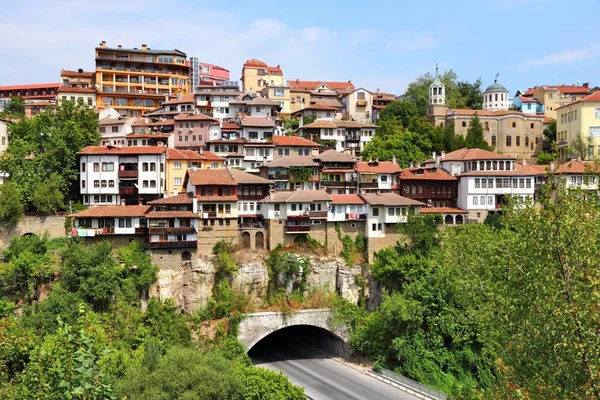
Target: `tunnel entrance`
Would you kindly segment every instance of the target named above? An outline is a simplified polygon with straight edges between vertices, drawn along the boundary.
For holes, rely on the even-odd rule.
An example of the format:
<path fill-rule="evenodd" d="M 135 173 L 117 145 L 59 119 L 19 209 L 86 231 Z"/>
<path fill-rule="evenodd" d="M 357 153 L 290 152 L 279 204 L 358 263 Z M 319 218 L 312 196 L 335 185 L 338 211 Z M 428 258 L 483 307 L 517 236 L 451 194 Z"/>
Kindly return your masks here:
<path fill-rule="evenodd" d="M 266 336 L 255 344 L 247 353 L 255 364 L 267 363 L 277 361 L 301 359 L 344 357 L 345 353 L 346 345 L 343 340 L 333 333 L 325 329 L 319 327 L 307 325 L 294 325 L 277 330 Z"/>

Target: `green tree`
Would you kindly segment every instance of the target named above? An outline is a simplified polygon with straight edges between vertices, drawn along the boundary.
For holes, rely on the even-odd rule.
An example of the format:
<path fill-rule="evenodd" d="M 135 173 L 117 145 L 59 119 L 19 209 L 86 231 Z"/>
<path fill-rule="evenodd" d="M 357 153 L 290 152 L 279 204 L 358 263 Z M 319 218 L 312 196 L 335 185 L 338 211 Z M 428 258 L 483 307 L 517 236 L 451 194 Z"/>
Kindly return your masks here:
<path fill-rule="evenodd" d="M 555 142 L 557 137 L 557 133 L 556 120 L 553 120 L 544 128 L 543 133 L 546 138 L 550 143 Z"/>
<path fill-rule="evenodd" d="M 139 241 L 131 241 L 128 245 L 119 249 L 119 258 L 124 262 L 124 277 L 131 279 L 136 292 L 135 297 L 140 295 L 144 298 L 147 298 L 150 287 L 157 279 L 158 273 L 158 266 L 152 264 L 152 258 L 150 254 L 146 253 L 142 245 Z"/>
<path fill-rule="evenodd" d="M 24 213 L 22 200 L 21 199 L 21 194 L 18 185 L 10 181 L 7 181 L 0 185 L 0 221 L 7 226 L 15 226 L 22 218 Z"/>
<path fill-rule="evenodd" d="M 589 136 L 585 139 L 579 136 L 573 140 L 569 146 L 569 152 L 572 156 L 577 157 L 582 159 L 580 160 L 586 160 L 590 155 L 590 151 L 594 150 L 590 148 L 592 145 L 592 138 L 593 137 Z"/>
<path fill-rule="evenodd" d="M 478 148 L 488 150 L 489 146 L 486 141 L 484 134 L 483 127 L 480 121 L 477 113 L 475 113 L 472 118 L 469 126 L 465 140 L 468 148 Z"/>
<path fill-rule="evenodd" d="M 419 115 L 419 111 L 415 103 L 408 101 L 392 101 L 381 111 L 379 119 L 382 120 L 391 120 L 396 122 L 396 124 L 400 125 L 405 128 L 407 128 L 412 118 Z"/>
<path fill-rule="evenodd" d="M 11 97 L 11 98 L 7 103 L 2 112 L 2 115 L 6 116 L 23 117 L 25 114 L 25 101 L 21 96 Z"/>
<path fill-rule="evenodd" d="M 542 165 L 548 165 L 553 161 L 557 160 L 557 155 L 554 153 L 542 151 L 537 155 L 537 164 Z"/>
<path fill-rule="evenodd" d="M 443 144 L 445 151 L 449 152 L 457 150 L 466 147 L 466 143 L 465 138 L 461 135 L 457 135 L 455 132 L 455 126 L 451 123 L 447 123 L 443 129 Z"/>
<path fill-rule="evenodd" d="M 21 190 L 24 203 L 27 209 L 34 206 L 33 201 L 35 190 L 49 180 L 50 176 L 55 172 L 60 178 L 60 186 L 67 200 L 76 200 L 79 192 L 79 167 L 77 161 L 77 153 L 86 146 L 96 144 L 100 141 L 97 131 L 97 118 L 93 111 L 81 104 L 70 102 L 62 102 L 55 111 L 47 110 L 38 114 L 33 118 L 22 119 L 10 125 L 10 131 L 11 139 L 4 156 L 0 161 L 0 170 L 4 171 L 9 174 L 10 178 Z"/>
<path fill-rule="evenodd" d="M 398 164 L 406 168 L 410 162 L 419 162 L 425 160 L 425 154 L 429 154 L 431 150 L 431 141 L 426 137 L 418 136 L 407 130 L 403 131 L 398 127 L 394 121 L 380 121 L 379 125 L 377 129 L 377 134 L 373 137 L 372 141 L 367 144 L 362 154 L 363 160 L 370 160 L 391 161 L 395 155 Z"/>
<path fill-rule="evenodd" d="M 262 368 L 252 367 L 240 367 L 237 374 L 240 376 L 243 388 L 241 398 L 249 400 L 302 400 L 306 399 L 303 389 L 292 384 L 286 376 L 281 372 L 277 373 L 273 371 Z"/>
<path fill-rule="evenodd" d="M 482 81 L 479 77 L 474 83 L 470 83 L 467 81 L 457 81 L 457 90 L 458 96 L 457 104 L 458 108 L 465 108 L 472 109 L 481 110 L 483 105 L 483 94 L 481 89 Z"/>
<path fill-rule="evenodd" d="M 55 173 L 51 173 L 47 180 L 38 186 L 34 191 L 32 201 L 34 206 L 39 212 L 47 214 L 56 212 L 56 211 L 64 209 L 65 205 L 63 200 L 64 198 L 65 188 L 61 181 L 61 177 Z"/>

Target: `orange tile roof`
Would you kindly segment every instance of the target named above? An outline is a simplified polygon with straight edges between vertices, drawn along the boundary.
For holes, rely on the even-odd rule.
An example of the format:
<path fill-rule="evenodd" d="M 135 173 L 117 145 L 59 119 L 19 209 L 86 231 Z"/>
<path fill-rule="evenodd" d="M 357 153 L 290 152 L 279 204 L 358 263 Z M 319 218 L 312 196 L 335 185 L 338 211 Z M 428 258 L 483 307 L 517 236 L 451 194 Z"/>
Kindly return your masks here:
<path fill-rule="evenodd" d="M 594 173 L 600 171 L 600 166 L 599 162 L 595 161 L 585 161 L 571 160 L 564 163 L 559 166 L 554 170 L 553 174 L 575 174 Z"/>
<path fill-rule="evenodd" d="M 161 205 L 182 204 L 193 204 L 193 195 L 189 193 L 184 193 L 176 196 L 172 196 L 159 199 L 147 202 L 150 205 Z"/>
<path fill-rule="evenodd" d="M 590 102 L 600 102 L 600 91 L 597 91 L 578 100 L 561 107 L 556 108 L 556 110 L 562 109 L 576 104 Z"/>
<path fill-rule="evenodd" d="M 336 128 L 336 126 L 333 122 L 329 121 L 319 120 L 303 126 L 302 128 L 309 129 L 332 129 Z"/>
<path fill-rule="evenodd" d="M 459 208 L 451 207 L 424 207 L 420 209 L 420 213 L 423 214 L 433 214 L 442 213 L 446 214 L 450 213 L 459 214 L 466 214 L 469 212 L 467 211 Z"/>
<path fill-rule="evenodd" d="M 402 171 L 399 165 L 388 161 L 382 162 L 356 162 L 356 170 L 360 173 L 392 174 L 400 172 Z"/>
<path fill-rule="evenodd" d="M 187 170 L 186 182 L 189 178 L 190 183 L 194 186 L 203 185 L 237 185 L 237 184 L 233 176 L 228 170 L 224 169 L 217 169 L 213 170 Z"/>
<path fill-rule="evenodd" d="M 461 109 L 448 109 L 448 116 L 454 116 L 452 115 L 463 116 L 473 116 L 476 112 L 479 117 L 489 117 L 512 116 L 520 116 L 524 117 L 529 118 L 543 119 L 543 116 L 539 116 L 532 114 L 528 114 L 516 111 L 504 110 L 489 111 L 483 110 Z"/>
<path fill-rule="evenodd" d="M 104 205 L 100 206 L 93 206 L 79 212 L 70 215 L 70 217 L 81 218 L 90 218 L 113 217 L 142 217 L 149 211 L 151 207 L 147 205 Z"/>
<path fill-rule="evenodd" d="M 533 97 L 528 97 L 520 96 L 522 102 L 525 103 L 537 103 L 541 104 L 539 100 L 537 98 Z"/>
<path fill-rule="evenodd" d="M 545 117 L 543 123 L 546 124 L 550 123 L 550 122 L 554 121 L 554 119 L 550 117 Z"/>
<path fill-rule="evenodd" d="M 273 138 L 273 144 L 276 146 L 292 146 L 290 147 L 300 146 L 323 147 L 321 144 L 312 141 L 302 137 L 294 136 L 274 135 Z"/>
<path fill-rule="evenodd" d="M 72 70 L 68 70 L 62 69 L 60 74 L 61 76 L 72 77 L 81 77 L 92 78 L 95 76 L 95 72 L 91 71 L 83 71 L 81 72 Z"/>
<path fill-rule="evenodd" d="M 441 161 L 471 161 L 476 160 L 499 159 L 514 160 L 515 157 L 506 156 L 502 154 L 497 153 L 481 149 L 473 149 L 464 148 L 448 153 L 446 153 L 444 157 Z M 427 163 L 433 162 L 436 160 L 428 160 Z"/>
<path fill-rule="evenodd" d="M 172 148 L 168 148 L 166 153 L 167 155 L 167 159 L 178 160 L 204 160 L 204 157 L 197 152 L 190 150 L 183 150 Z"/>
<path fill-rule="evenodd" d="M 37 89 L 57 89 L 62 85 L 59 83 L 45 83 L 43 84 L 36 84 L 14 85 L 4 85 L 0 86 L 0 91 L 20 90 Z"/>
<path fill-rule="evenodd" d="M 404 169 L 400 172 L 400 176 L 401 180 L 449 180 L 456 181 L 459 179 L 457 177 L 452 175 L 442 168 L 432 167 L 421 167 L 419 168 L 408 168 Z"/>
<path fill-rule="evenodd" d="M 229 132 L 241 130 L 241 126 L 237 123 L 235 122 L 231 122 L 225 121 L 222 123 L 221 130 L 223 132 Z"/>
<path fill-rule="evenodd" d="M 243 66 L 246 67 L 246 66 L 253 67 L 261 67 L 266 68 L 267 66 L 268 65 L 264 62 L 255 58 L 254 58 L 246 61 Z"/>
<path fill-rule="evenodd" d="M 365 194 L 360 194 L 360 197 L 367 203 L 371 205 L 398 206 L 407 206 L 411 205 L 420 206 L 425 206 L 425 204 L 416 200 L 401 196 L 395 193 L 383 193 L 379 194 L 371 193 Z"/>
<path fill-rule="evenodd" d="M 365 204 L 365 201 L 357 194 L 330 194 L 331 199 L 332 199 L 331 203 L 334 204 Z"/>
<path fill-rule="evenodd" d="M 167 148 L 160 146 L 130 146 L 121 148 L 112 146 L 87 146 L 77 153 L 81 155 L 88 154 L 121 154 L 125 155 L 148 154 L 164 154 Z"/>
<path fill-rule="evenodd" d="M 176 98 L 162 103 L 162 105 L 170 105 L 186 103 L 193 103 L 195 99 L 195 95 L 194 93 L 190 93 L 181 97 L 181 99 Z"/>
<path fill-rule="evenodd" d="M 184 112 L 175 116 L 174 119 L 176 121 L 185 120 L 189 120 L 212 121 L 216 121 L 216 120 L 202 113 L 196 114 Z"/>
<path fill-rule="evenodd" d="M 224 161 L 224 158 L 219 156 L 214 153 L 207 151 L 203 151 L 201 155 L 203 157 L 208 161 Z"/>
<path fill-rule="evenodd" d="M 582 86 L 566 85 L 562 84 L 564 85 L 549 85 L 545 86 L 547 90 L 548 89 L 553 89 L 566 94 L 584 94 L 589 92 L 590 88 L 587 86 Z"/>
<path fill-rule="evenodd" d="M 342 81 L 302 81 L 297 79 L 295 80 L 288 80 L 288 86 L 295 87 L 302 89 L 314 89 L 322 84 L 326 85 L 333 90 L 345 90 L 354 89 L 354 86 L 351 81 L 344 82 Z"/>

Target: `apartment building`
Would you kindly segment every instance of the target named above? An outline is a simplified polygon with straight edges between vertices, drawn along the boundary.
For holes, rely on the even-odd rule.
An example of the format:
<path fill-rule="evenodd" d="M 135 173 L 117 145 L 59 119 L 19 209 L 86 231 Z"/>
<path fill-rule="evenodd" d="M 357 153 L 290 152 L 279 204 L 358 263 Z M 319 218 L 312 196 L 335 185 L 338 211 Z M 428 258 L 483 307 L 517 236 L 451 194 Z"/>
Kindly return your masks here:
<path fill-rule="evenodd" d="M 563 160 L 569 159 L 572 155 L 587 158 L 595 158 L 600 157 L 600 92 L 595 92 L 572 103 L 555 109 L 557 118 L 556 124 L 559 158 Z M 587 154 L 575 154 L 576 148 L 575 143 L 580 140 L 587 149 Z"/>
<path fill-rule="evenodd" d="M 219 132 L 220 128 L 218 121 L 206 115 L 187 112 L 174 116 L 174 126 L 175 130 L 174 135 L 174 144 L 176 148 L 198 151 L 202 149 L 206 148 L 206 142 L 211 136 L 211 131 Z"/>
<path fill-rule="evenodd" d="M 7 85 L 0 86 L 0 111 L 2 111 L 6 105 L 11 99 L 13 97 L 20 97 L 29 102 L 40 101 L 49 101 L 56 105 L 58 90 L 61 87 L 60 83 L 44 83 L 42 84 Z"/>
<path fill-rule="evenodd" d="M 340 120 L 332 121 L 317 121 L 303 126 L 298 129 L 298 133 L 307 136 L 313 135 L 324 141 L 335 142 L 335 150 L 339 152 L 347 152 L 357 157 L 359 157 L 367 143 L 371 141 L 376 132 L 377 126 L 372 124 L 366 124 L 354 121 Z"/>
<path fill-rule="evenodd" d="M 553 119 L 557 119 L 557 108 L 562 107 L 575 102 L 598 90 L 598 88 L 591 88 L 588 83 L 573 85 L 546 85 L 536 86 L 523 92 L 517 92 L 521 97 L 534 98 L 543 106 L 544 115 Z"/>
<path fill-rule="evenodd" d="M 241 94 L 238 81 L 224 81 L 220 82 L 215 82 L 211 85 L 205 85 L 197 87 L 195 95 L 196 105 L 199 111 L 221 121 L 235 117 L 235 112 L 234 107 L 229 104 L 238 100 Z"/>
<path fill-rule="evenodd" d="M 382 110 L 386 108 L 391 102 L 399 100 L 397 96 L 393 94 L 382 92 L 378 88 L 375 93 L 372 94 L 372 103 L 373 101 L 372 110 L 373 114 L 371 120 L 376 121 L 380 118 L 380 114 Z"/>
<path fill-rule="evenodd" d="M 101 119 L 99 121 L 97 130 L 101 138 L 101 146 L 120 146 L 131 145 L 131 139 L 128 140 L 128 135 L 133 134 L 133 124 L 139 121 L 138 119 L 130 117 L 128 118 L 120 116 L 115 118 L 110 117 Z"/>
<path fill-rule="evenodd" d="M 120 45 L 115 48 L 107 47 L 106 42 L 102 41 L 99 46 L 95 48 L 96 80 L 98 87 L 97 109 L 103 109 L 111 106 L 124 116 L 137 116 L 150 112 L 158 107 L 165 96 L 174 96 L 180 93 L 185 94 L 189 93 L 189 66 L 187 65 L 186 54 L 178 50 L 153 50 L 143 44 L 140 48 L 127 49 Z"/>
<path fill-rule="evenodd" d="M 58 103 L 67 101 L 78 102 L 83 104 L 90 108 L 96 108 L 96 102 L 95 72 L 84 71 L 83 69 L 79 69 L 76 71 L 62 69 L 60 78 L 61 82 L 61 86 L 59 87 L 57 97 Z"/>
<path fill-rule="evenodd" d="M 317 157 L 320 151 L 323 147 L 322 145 L 311 140 L 296 136 L 275 135 L 272 139 L 274 147 L 274 153 L 273 160 L 292 155 Z"/>
<path fill-rule="evenodd" d="M 280 110 L 280 106 L 278 102 L 268 99 L 260 97 L 253 97 L 245 94 L 241 99 L 233 101 L 229 103 L 236 118 L 251 117 L 269 117 L 274 120 L 277 117 Z"/>
<path fill-rule="evenodd" d="M 230 71 L 222 67 L 213 64 L 202 62 L 196 57 L 191 57 L 188 63 L 190 68 L 190 84 L 191 92 L 195 92 L 198 87 L 202 85 L 211 84 L 215 82 L 230 81 Z"/>
<path fill-rule="evenodd" d="M 165 193 L 166 196 L 175 196 L 186 191 L 183 184 L 186 174 L 189 169 L 205 170 L 210 169 L 223 169 L 225 159 L 211 152 L 202 150 L 199 152 L 188 150 L 170 148 L 166 148 Z"/>
<path fill-rule="evenodd" d="M 148 247 L 155 253 L 160 253 L 162 251 L 172 252 L 173 249 L 180 249 L 181 253 L 181 260 L 191 260 L 191 254 L 195 251 L 198 246 L 199 235 L 198 234 L 199 226 L 196 201 L 188 192 L 181 195 L 163 198 L 149 202 L 152 208 L 146 215 L 148 230 Z"/>
<path fill-rule="evenodd" d="M 284 84 L 283 77 L 283 73 L 279 65 L 275 67 L 269 66 L 262 61 L 255 59 L 249 59 L 243 65 L 241 78 L 243 93 L 260 93 L 266 86 L 281 86 Z"/>
<path fill-rule="evenodd" d="M 161 197 L 165 190 L 164 173 L 166 148 L 158 146 L 133 147 L 89 146 L 81 150 L 78 155 L 80 178 L 80 191 L 83 205 L 95 205 L 99 204 L 108 205 L 120 204 L 133 205 L 147 202 Z"/>
<path fill-rule="evenodd" d="M 373 107 L 372 93 L 365 89 L 359 88 L 341 95 L 341 101 L 345 108 L 344 112 L 346 117 L 354 121 L 357 121 L 363 123 L 371 123 L 373 120 Z"/>

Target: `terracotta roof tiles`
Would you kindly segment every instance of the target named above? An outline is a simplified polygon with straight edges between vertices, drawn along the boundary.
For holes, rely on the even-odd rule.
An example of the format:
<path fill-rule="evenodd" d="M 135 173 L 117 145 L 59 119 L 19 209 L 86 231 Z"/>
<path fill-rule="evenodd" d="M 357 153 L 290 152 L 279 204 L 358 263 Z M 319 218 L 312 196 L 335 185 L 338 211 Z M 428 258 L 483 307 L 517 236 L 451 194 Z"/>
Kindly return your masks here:
<path fill-rule="evenodd" d="M 330 194 L 332 201 L 331 203 L 340 205 L 347 204 L 355 205 L 365 204 L 365 201 L 357 194 Z"/>
<path fill-rule="evenodd" d="M 70 217 L 81 218 L 91 218 L 114 217 L 142 217 L 149 211 L 151 207 L 147 205 L 105 205 L 101 206 L 93 206 L 79 212 L 69 215 Z"/>
<path fill-rule="evenodd" d="M 216 169 L 212 170 L 187 170 L 186 182 L 189 178 L 190 183 L 194 186 L 211 185 L 235 185 L 237 184 L 233 176 L 229 170 L 223 169 Z"/>
<path fill-rule="evenodd" d="M 148 154 L 162 154 L 166 152 L 166 148 L 161 146 L 130 146 L 121 148 L 112 146 L 87 146 L 76 154 L 82 155 L 89 154 L 115 154 L 119 155 L 121 154 L 125 155 Z"/>
<path fill-rule="evenodd" d="M 324 147 L 320 144 L 312 141 L 298 136 L 291 136 L 277 135 L 273 137 L 273 144 L 276 146 L 285 146 L 296 147 L 300 146 L 304 147 L 308 146 L 313 147 Z"/>
<path fill-rule="evenodd" d="M 456 181 L 459 179 L 455 176 L 453 176 L 441 167 L 421 167 L 419 168 L 408 168 L 401 170 L 400 175 L 401 180 L 445 180 Z"/>
<path fill-rule="evenodd" d="M 360 197 L 367 203 L 371 205 L 396 206 L 425 206 L 425 204 L 421 202 L 405 197 L 399 195 L 395 193 L 383 193 L 379 194 L 371 193 L 365 194 L 360 194 Z"/>
<path fill-rule="evenodd" d="M 392 162 L 387 161 L 385 162 L 356 162 L 356 170 L 360 173 L 388 174 L 393 174 L 402 171 L 399 165 Z"/>

